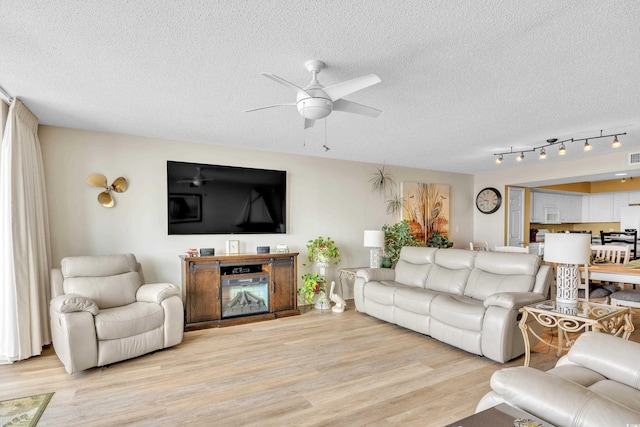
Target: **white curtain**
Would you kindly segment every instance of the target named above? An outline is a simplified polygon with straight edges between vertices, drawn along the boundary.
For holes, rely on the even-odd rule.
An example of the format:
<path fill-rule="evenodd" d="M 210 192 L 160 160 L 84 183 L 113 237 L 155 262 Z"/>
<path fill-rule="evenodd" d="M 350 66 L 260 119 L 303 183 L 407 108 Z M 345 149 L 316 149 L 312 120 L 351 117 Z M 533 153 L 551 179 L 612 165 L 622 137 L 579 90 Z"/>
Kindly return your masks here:
<path fill-rule="evenodd" d="M 14 99 L 10 107 L 0 153 L 0 361 L 7 363 L 41 354 L 43 345 L 51 343 L 48 308 L 50 298 L 49 273 L 51 264 L 48 215 L 43 164 L 39 140 L 37 135 L 38 119 L 20 100 Z"/>

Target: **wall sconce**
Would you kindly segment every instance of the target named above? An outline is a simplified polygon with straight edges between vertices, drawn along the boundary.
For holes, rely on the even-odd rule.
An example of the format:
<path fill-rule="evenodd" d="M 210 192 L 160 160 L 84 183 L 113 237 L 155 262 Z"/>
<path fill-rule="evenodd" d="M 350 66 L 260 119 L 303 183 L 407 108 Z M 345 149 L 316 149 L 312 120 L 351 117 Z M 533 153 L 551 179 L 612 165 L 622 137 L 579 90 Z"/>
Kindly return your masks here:
<path fill-rule="evenodd" d="M 126 179 L 122 177 L 117 177 L 110 186 L 107 183 L 107 178 L 101 174 L 93 174 L 88 177 L 86 181 L 89 185 L 105 188 L 105 190 L 98 194 L 97 199 L 102 206 L 109 208 L 113 207 L 115 203 L 110 191 L 121 193 L 126 191 L 128 187 Z"/>

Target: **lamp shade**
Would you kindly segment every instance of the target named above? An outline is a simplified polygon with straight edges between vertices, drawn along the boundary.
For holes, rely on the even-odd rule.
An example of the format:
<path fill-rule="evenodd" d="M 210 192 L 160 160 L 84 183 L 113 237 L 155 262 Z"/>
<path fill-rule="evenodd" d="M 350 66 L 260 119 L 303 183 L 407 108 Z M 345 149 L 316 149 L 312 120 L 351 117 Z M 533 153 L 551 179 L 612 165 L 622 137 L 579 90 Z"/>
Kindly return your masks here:
<path fill-rule="evenodd" d="M 379 248 L 384 247 L 384 235 L 383 231 L 377 230 L 364 230 L 364 247 L 370 247 Z"/>
<path fill-rule="evenodd" d="M 591 234 L 575 233 L 548 233 L 545 235 L 544 256 L 544 261 L 562 264 L 588 264 L 591 256 Z"/>

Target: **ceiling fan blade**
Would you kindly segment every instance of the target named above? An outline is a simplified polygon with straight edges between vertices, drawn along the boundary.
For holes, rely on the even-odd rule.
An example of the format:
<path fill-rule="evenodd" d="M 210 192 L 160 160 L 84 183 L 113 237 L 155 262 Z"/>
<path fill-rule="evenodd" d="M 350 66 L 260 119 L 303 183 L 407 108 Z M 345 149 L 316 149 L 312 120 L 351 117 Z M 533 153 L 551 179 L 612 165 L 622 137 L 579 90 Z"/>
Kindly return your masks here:
<path fill-rule="evenodd" d="M 333 104 L 333 110 L 353 113 L 367 116 L 376 118 L 382 111 L 377 109 L 354 102 L 343 99 L 338 99 Z"/>
<path fill-rule="evenodd" d="M 270 73 L 266 73 L 261 73 L 262 75 L 275 81 L 283 85 L 294 89 L 299 93 L 303 94 L 309 97 L 313 97 L 311 95 L 303 89 L 288 81 Z"/>
<path fill-rule="evenodd" d="M 282 104 L 275 104 L 261 107 L 245 110 L 242 112 L 250 112 L 264 109 L 282 106 L 296 106 L 296 103 L 286 103 Z"/>
<path fill-rule="evenodd" d="M 98 194 L 98 200 L 101 205 L 105 207 L 110 208 L 114 206 L 114 202 L 113 198 L 110 193 L 110 191 L 104 191 Z"/>
<path fill-rule="evenodd" d="M 126 191 L 128 187 L 128 183 L 124 177 L 119 177 L 113 182 L 112 187 L 113 190 L 118 193 L 122 193 Z"/>
<path fill-rule="evenodd" d="M 93 186 L 106 188 L 107 186 L 107 180 L 105 176 L 101 174 L 93 174 L 88 177 L 86 181 L 89 185 L 93 185 Z"/>
<path fill-rule="evenodd" d="M 323 91 L 330 97 L 333 102 L 343 97 L 360 90 L 381 82 L 381 79 L 375 74 L 369 74 L 343 82 L 324 88 Z"/>
<path fill-rule="evenodd" d="M 307 119 L 305 117 L 304 129 L 306 129 L 310 128 L 314 126 L 315 120 Z"/>

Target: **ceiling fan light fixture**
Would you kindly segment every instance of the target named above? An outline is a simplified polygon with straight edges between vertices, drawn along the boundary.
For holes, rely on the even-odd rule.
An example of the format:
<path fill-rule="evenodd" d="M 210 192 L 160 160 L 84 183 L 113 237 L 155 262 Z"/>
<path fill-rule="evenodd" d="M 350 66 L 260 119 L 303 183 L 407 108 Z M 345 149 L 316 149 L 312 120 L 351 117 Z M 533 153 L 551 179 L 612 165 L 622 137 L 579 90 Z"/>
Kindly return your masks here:
<path fill-rule="evenodd" d="M 618 148 L 622 146 L 621 142 L 619 140 L 617 135 L 616 134 L 612 143 L 612 148 Z"/>

